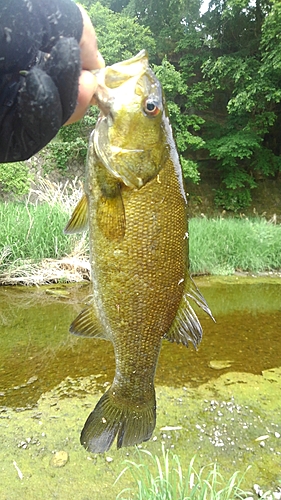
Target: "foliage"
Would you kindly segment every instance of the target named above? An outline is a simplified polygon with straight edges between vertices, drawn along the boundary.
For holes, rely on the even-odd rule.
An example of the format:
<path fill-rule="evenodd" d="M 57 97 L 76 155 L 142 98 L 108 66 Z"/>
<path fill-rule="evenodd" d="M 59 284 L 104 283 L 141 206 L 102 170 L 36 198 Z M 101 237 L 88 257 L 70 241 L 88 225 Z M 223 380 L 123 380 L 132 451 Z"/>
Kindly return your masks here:
<path fill-rule="evenodd" d="M 132 16 L 136 16 L 140 24 L 149 27 L 154 36 L 156 45 L 156 58 L 154 62 L 159 63 L 166 54 L 171 61 L 175 62 L 175 49 L 178 41 L 183 35 L 186 29 L 187 24 L 190 24 L 199 12 L 200 0 L 130 0 L 125 10 Z"/>
<path fill-rule="evenodd" d="M 256 187 L 256 183 L 253 177 L 252 172 L 246 169 L 245 159 L 252 159 L 254 153 L 258 154 L 260 147 L 257 137 L 253 134 L 245 131 L 235 131 L 223 136 L 219 138 L 212 139 L 206 142 L 210 155 L 218 160 L 217 167 L 223 174 L 222 187 L 217 190 L 215 197 L 215 204 L 224 208 L 235 212 L 247 208 L 251 203 L 251 194 L 250 190 Z M 249 167 L 251 166 L 251 162 L 249 162 Z M 244 159 L 244 165 L 242 162 Z"/>
<path fill-rule="evenodd" d="M 57 169 L 61 172 L 66 172 L 70 164 L 74 161 L 84 164 L 86 159 L 89 137 L 95 125 L 97 117 L 99 112 L 97 108 L 91 107 L 83 118 L 83 119 L 75 123 L 61 128 L 58 134 L 44 150 L 40 154 L 43 159 L 43 168 L 46 173 Z"/>
<path fill-rule="evenodd" d="M 58 258 L 64 255 L 70 251 L 70 242 L 66 235 L 63 235 L 62 230 L 67 221 L 67 215 L 62 213 L 60 206 L 51 207 L 47 204 L 34 205 L 21 203 L 0 203 L 1 244 L 1 264 L 4 268 L 9 263 L 13 263 L 17 260 L 27 260 L 31 259 L 36 261 L 46 258 Z"/>
<path fill-rule="evenodd" d="M 233 188 L 229 188 L 227 189 L 217 189 L 215 194 L 214 201 L 217 208 L 222 207 L 227 210 L 232 211 L 236 213 L 250 206 L 252 201 L 251 196 L 250 190 L 246 188 L 239 188 L 241 189 Z"/>
<path fill-rule="evenodd" d="M 25 202 L 0 202 L 0 223 L 1 227 L 0 238 L 0 271 L 12 269 L 24 261 L 32 263 L 49 258 L 59 259 L 72 253 L 77 256 L 88 252 L 87 235 L 64 235 L 63 230 L 74 207 L 82 196 L 82 183 L 76 179 L 71 182 L 67 181 L 63 184 L 53 183 L 41 177 L 30 191 Z"/>
<path fill-rule="evenodd" d="M 198 164 L 195 162 L 189 159 L 184 158 L 181 154 L 180 156 L 180 160 L 182 168 L 184 178 L 189 180 L 193 182 L 194 184 L 198 184 L 200 180 L 200 174 L 198 170 Z"/>
<path fill-rule="evenodd" d="M 130 17 L 127 15 L 115 12 L 95 1 L 89 10 L 89 15 L 95 27 L 98 39 L 99 47 L 108 66 L 121 60 L 130 58 L 145 47 L 152 59 L 155 53 L 155 43 L 150 29 L 139 24 L 136 17 Z"/>
<path fill-rule="evenodd" d="M 258 180 L 268 176 L 279 176 L 281 171 L 281 39 L 280 34 L 281 2 L 268 0 L 211 0 L 207 12 L 200 14 L 201 0 L 83 0 L 96 29 L 100 49 L 108 65 L 130 57 L 143 48 L 147 49 L 155 71 L 163 86 L 166 95 L 167 105 L 185 176 L 195 182 L 199 182 L 198 160 L 216 160 L 216 175 L 221 183 L 215 198 L 217 203 L 228 210 L 241 210 L 250 204 L 252 191 L 256 186 Z M 90 129 L 94 127 L 94 119 L 90 128 L 87 115 L 79 124 L 62 129 L 55 140 L 47 149 L 47 169 L 56 165 L 64 171 L 72 160 L 84 162 Z"/>
<path fill-rule="evenodd" d="M 139 454 L 140 458 L 139 463 L 128 461 L 126 468 L 122 471 L 117 480 L 125 473 L 129 471 L 133 477 L 137 486 L 138 490 L 136 498 L 140 500 L 230 500 L 245 498 L 245 493 L 250 494 L 240 488 L 243 476 L 239 478 L 239 474 L 237 471 L 227 482 L 220 473 L 216 464 L 211 464 L 203 467 L 197 472 L 194 466 L 195 456 L 190 462 L 185 475 L 179 457 L 167 450 L 162 445 L 162 457 L 154 456 L 147 450 L 140 450 Z M 130 490 L 126 489 L 119 493 L 116 499 L 123 500 L 130 498 L 129 494 Z M 150 459 L 150 464 L 149 466 L 142 463 L 142 454 Z M 155 469 L 156 473 L 151 471 Z"/>
<path fill-rule="evenodd" d="M 237 270 L 254 272 L 269 271 L 276 269 L 281 269 L 281 226 L 257 217 L 252 219 L 240 218 L 217 218 L 213 219 L 201 218 L 195 218 L 190 220 L 189 228 L 190 238 L 190 268 L 192 273 L 208 273 L 217 275 L 232 274 Z"/>
<path fill-rule="evenodd" d="M 32 178 L 31 174 L 29 173 L 29 169 L 26 163 L 22 162 L 17 162 L 13 163 L 8 163 L 0 164 L 0 193 L 8 193 L 12 195 L 17 197 L 26 194 L 29 190 L 31 184 Z"/>
<path fill-rule="evenodd" d="M 205 31 L 208 35 L 209 57 L 202 64 L 203 78 L 208 81 L 214 97 L 212 105 L 214 111 L 212 119 L 216 121 L 215 136 L 207 126 L 206 146 L 211 156 L 217 160 L 217 166 L 222 182 L 220 190 L 216 193 L 216 201 L 227 209 L 236 210 L 247 207 L 251 200 L 250 190 L 256 186 L 255 175 L 261 176 L 276 175 L 280 169 L 280 150 L 276 145 L 279 140 L 279 112 L 281 72 L 272 68 L 271 57 L 277 61 L 280 57 L 274 49 L 274 55 L 270 50 L 270 58 L 268 51 L 278 39 L 276 19 L 280 17 L 280 9 L 266 0 L 262 0 L 252 3 L 245 0 L 235 0 L 223 3 L 213 0 L 210 9 L 204 17 Z M 216 105 L 220 114 L 214 110 Z"/>
<path fill-rule="evenodd" d="M 76 137 L 74 141 L 63 141 L 58 137 L 51 142 L 48 148 L 47 153 L 45 157 L 44 168 L 45 172 L 49 172 L 56 168 L 61 171 L 66 171 L 69 163 L 75 160 L 80 160 L 81 163 L 85 160 L 87 152 L 87 141 L 81 137 Z"/>

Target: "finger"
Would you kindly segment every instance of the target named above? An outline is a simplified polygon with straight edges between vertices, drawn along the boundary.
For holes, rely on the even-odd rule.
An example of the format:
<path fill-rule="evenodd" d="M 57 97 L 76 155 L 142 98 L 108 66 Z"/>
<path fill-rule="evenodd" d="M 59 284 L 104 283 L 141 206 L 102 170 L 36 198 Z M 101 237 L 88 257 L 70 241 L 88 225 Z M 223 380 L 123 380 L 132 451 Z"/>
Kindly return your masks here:
<path fill-rule="evenodd" d="M 76 108 L 73 114 L 65 124 L 68 125 L 77 121 L 83 117 L 92 101 L 93 97 L 97 87 L 97 81 L 94 75 L 89 71 L 83 70 L 80 75 L 79 82 L 78 99 Z"/>
<path fill-rule="evenodd" d="M 97 53 L 97 69 L 100 69 L 105 67 L 105 62 L 103 57 L 99 51 Z"/>

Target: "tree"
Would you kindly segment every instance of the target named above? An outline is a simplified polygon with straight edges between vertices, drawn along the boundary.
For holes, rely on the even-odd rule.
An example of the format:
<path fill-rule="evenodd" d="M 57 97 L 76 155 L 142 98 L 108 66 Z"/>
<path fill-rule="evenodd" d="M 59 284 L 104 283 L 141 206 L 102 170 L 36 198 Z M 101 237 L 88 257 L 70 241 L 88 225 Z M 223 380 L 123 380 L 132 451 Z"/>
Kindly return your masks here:
<path fill-rule="evenodd" d="M 275 175 L 280 169 L 280 150 L 275 147 L 280 128 L 280 94 L 281 72 L 278 63 L 274 69 L 271 63 L 272 57 L 280 58 L 275 43 L 278 37 L 277 23 L 280 15 L 280 7 L 265 0 L 256 0 L 255 4 L 246 0 L 233 0 L 229 1 L 213 0 L 208 11 L 204 17 L 204 31 L 209 49 L 209 57 L 202 65 L 203 78 L 210 86 L 213 96 L 211 105 L 212 115 L 206 123 L 204 136 L 211 158 L 216 159 L 218 171 L 221 177 L 222 186 L 217 193 L 216 201 L 227 209 L 238 210 L 251 204 L 251 191 L 256 185 L 256 179 L 262 176 Z M 273 45 L 276 49 L 273 56 Z"/>
<path fill-rule="evenodd" d="M 149 27 L 155 39 L 156 45 L 156 58 L 154 62 L 160 64 L 162 59 L 166 56 L 170 62 L 175 63 L 178 59 L 176 51 L 176 45 L 183 35 L 186 29 L 186 25 L 193 22 L 194 18 L 198 18 L 201 0 L 130 0 L 125 10 L 130 16 L 137 16 L 139 23 Z"/>
<path fill-rule="evenodd" d="M 201 0 L 100 0 L 84 0 L 97 31 L 100 49 L 108 65 L 121 60 L 131 57 L 144 47 L 148 50 L 154 69 L 164 88 L 172 124 L 185 174 L 195 182 L 199 179 L 197 164 L 199 158 L 215 162 L 217 175 L 221 183 L 216 195 L 216 202 L 225 208 L 238 211 L 251 203 L 251 190 L 255 188 L 260 177 L 277 176 L 281 171 L 281 51 L 280 43 L 281 3 L 268 0 L 211 0 L 208 11 L 200 15 Z M 85 138 L 94 125 L 95 117 L 90 114 L 75 128 L 64 129 L 59 134 L 59 139 L 69 143 L 64 151 L 77 149 L 85 155 L 87 142 Z M 85 147 L 81 149 L 81 136 Z"/>
<path fill-rule="evenodd" d="M 123 13 L 115 12 L 108 8 L 103 6 L 100 2 L 95 2 L 90 8 L 88 12 L 96 30 L 100 49 L 102 53 L 107 65 L 126 59 L 130 58 L 144 48 L 148 51 L 152 58 L 155 53 L 155 41 L 149 28 L 139 24 L 136 17 L 129 17 Z"/>

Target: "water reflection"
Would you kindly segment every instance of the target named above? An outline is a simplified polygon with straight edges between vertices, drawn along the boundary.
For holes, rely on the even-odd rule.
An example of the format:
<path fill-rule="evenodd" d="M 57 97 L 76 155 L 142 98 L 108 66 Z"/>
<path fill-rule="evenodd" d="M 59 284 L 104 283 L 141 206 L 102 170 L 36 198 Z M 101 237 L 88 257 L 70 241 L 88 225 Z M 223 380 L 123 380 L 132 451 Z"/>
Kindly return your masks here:
<path fill-rule="evenodd" d="M 112 380 L 114 373 L 114 355 L 111 343 L 106 341 L 73 337 L 68 332 L 69 325 L 79 312 L 89 292 L 89 287 L 76 285 L 51 289 L 47 287 L 37 289 L 33 288 L 5 287 L 0 288 L 0 315 L 1 329 L 0 344 L 1 354 L 0 377 L 0 405 L 19 407 L 34 404 L 42 393 L 53 388 L 67 376 L 75 377 L 101 374 L 100 381 L 101 385 Z M 280 366 L 281 330 L 281 280 L 230 278 L 226 280 L 203 278 L 196 281 L 208 302 L 217 321 L 216 325 L 199 312 L 204 332 L 204 337 L 199 351 L 163 341 L 156 377 L 156 384 L 163 384 L 173 386 L 197 386 L 228 371 L 243 371 L 257 374 L 268 368 Z M 222 361 L 229 361 L 229 367 L 220 369 Z"/>

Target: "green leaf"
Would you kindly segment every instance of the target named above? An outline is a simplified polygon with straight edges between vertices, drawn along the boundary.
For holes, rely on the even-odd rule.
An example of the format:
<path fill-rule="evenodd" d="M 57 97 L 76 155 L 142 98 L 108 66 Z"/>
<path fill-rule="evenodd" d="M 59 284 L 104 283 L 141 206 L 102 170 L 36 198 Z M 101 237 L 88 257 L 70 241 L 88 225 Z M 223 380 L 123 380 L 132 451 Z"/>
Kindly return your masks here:
<path fill-rule="evenodd" d="M 27 163 L 23 162 L 16 162 L 12 163 L 4 163 L 0 164 L 0 193 L 8 193 L 12 194 L 17 197 L 28 193 L 33 178 L 29 170 Z"/>

